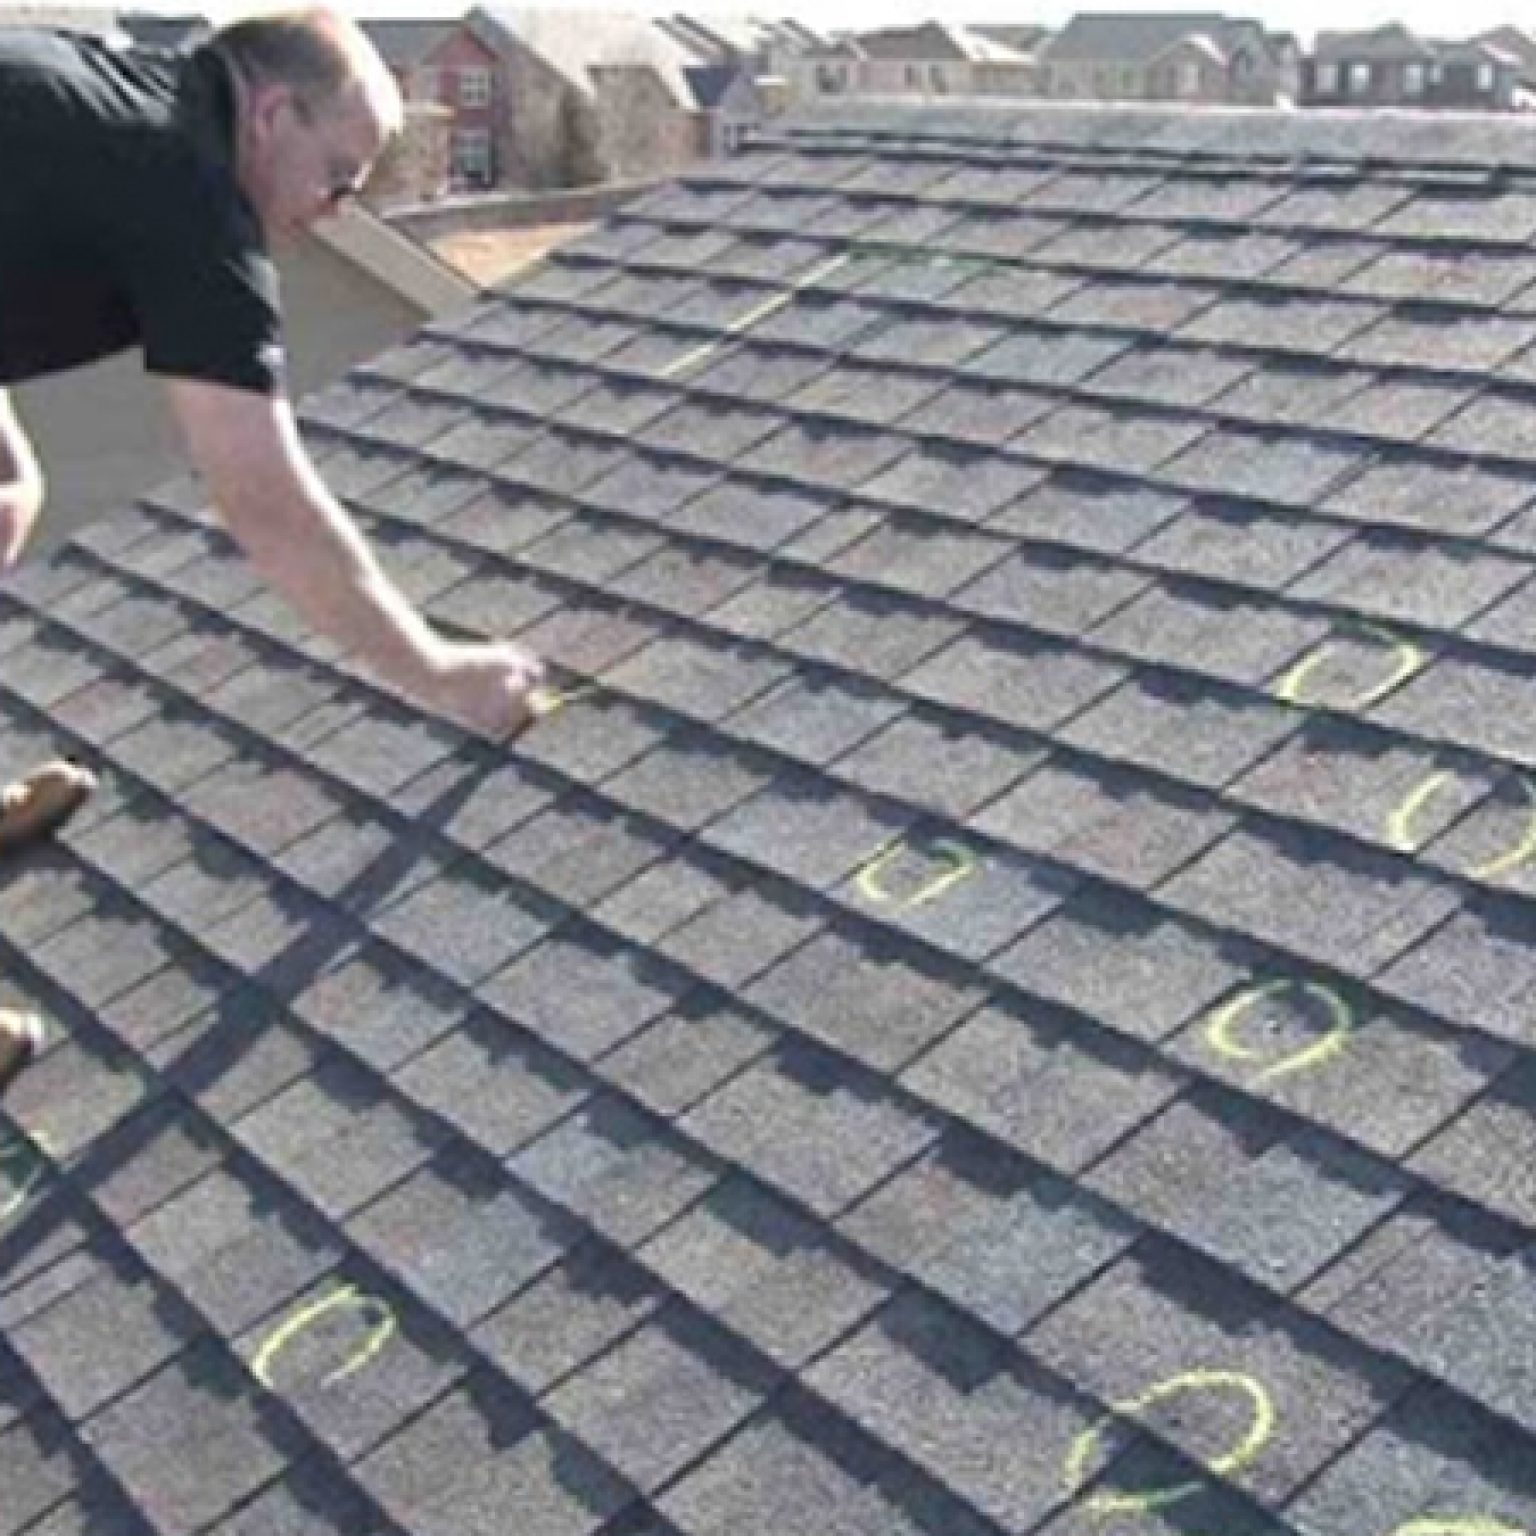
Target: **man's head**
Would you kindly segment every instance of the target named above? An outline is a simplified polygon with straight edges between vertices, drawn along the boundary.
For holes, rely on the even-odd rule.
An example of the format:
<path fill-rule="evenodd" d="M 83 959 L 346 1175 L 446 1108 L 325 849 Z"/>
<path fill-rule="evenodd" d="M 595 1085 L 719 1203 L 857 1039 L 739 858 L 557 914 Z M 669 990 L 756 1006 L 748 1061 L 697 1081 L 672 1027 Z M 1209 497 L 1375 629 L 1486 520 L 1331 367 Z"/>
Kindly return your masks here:
<path fill-rule="evenodd" d="M 235 72 L 238 98 L 237 135 L 239 177 L 270 238 L 287 239 L 338 208 L 359 190 L 391 135 L 400 131 L 404 113 L 398 86 L 367 37 L 354 22 L 326 7 L 257 16 L 222 28 L 213 40 Z"/>

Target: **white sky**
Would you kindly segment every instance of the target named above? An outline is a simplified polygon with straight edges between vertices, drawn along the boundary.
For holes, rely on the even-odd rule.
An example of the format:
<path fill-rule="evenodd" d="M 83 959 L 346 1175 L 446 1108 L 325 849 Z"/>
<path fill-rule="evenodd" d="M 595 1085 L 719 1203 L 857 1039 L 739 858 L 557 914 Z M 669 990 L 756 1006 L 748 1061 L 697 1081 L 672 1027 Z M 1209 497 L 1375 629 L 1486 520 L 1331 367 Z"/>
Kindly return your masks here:
<path fill-rule="evenodd" d="M 633 8 L 658 14 L 750 11 L 761 15 L 794 17 L 823 28 L 867 28 L 926 20 L 937 16 L 956 21 L 999 21 L 1060 26 L 1079 9 L 1134 11 L 1220 10 L 1229 15 L 1254 16 L 1273 29 L 1292 31 L 1307 45 L 1318 29 L 1356 29 L 1398 20 L 1426 37 L 1459 38 L 1508 22 L 1524 23 L 1536 32 L 1536 4 L 1531 0 L 1409 0 L 1262 0 L 1257 6 L 1219 0 L 1161 0 L 1108 0 L 1096 5 L 1073 4 L 1070 0 L 1041 0 L 1027 5 L 1015 0 L 779 0 L 761 5 L 681 0 L 639 0 Z M 366 0 L 345 6 L 353 15 L 400 16 L 456 14 L 466 8 L 462 0 Z M 217 17 L 229 11 L 255 8 L 226 0 L 132 0 L 138 9 L 202 11 Z M 622 0 L 561 0 L 560 9 L 623 9 Z"/>

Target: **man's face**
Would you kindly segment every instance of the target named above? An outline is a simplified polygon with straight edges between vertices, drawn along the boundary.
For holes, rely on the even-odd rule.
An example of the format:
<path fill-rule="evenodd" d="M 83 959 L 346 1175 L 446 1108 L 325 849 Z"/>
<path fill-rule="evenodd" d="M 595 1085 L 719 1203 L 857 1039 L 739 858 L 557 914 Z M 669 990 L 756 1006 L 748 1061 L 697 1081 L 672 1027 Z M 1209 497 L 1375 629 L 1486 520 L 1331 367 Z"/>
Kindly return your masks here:
<path fill-rule="evenodd" d="M 308 107 L 286 86 L 266 86 L 252 100 L 247 152 L 242 165 L 242 180 L 270 240 L 290 241 L 318 220 L 335 213 L 360 189 L 385 143 L 386 133 L 361 89 L 346 91 L 318 108 Z"/>

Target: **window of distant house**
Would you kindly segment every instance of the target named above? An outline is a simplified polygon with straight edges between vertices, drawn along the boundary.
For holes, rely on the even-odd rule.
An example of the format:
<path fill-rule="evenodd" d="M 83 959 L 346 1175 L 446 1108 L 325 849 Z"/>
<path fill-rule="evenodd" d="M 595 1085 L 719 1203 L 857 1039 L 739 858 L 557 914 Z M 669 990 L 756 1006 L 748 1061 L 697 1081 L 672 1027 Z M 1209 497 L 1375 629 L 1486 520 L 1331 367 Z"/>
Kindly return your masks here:
<path fill-rule="evenodd" d="M 1201 74 L 1198 64 L 1190 61 L 1178 65 L 1177 90 L 1179 95 L 1188 98 L 1197 97 L 1201 90 Z"/>
<path fill-rule="evenodd" d="M 1254 59 L 1244 52 L 1239 52 L 1234 61 L 1234 69 L 1235 77 L 1240 80 L 1246 79 L 1253 74 L 1255 67 Z"/>
<path fill-rule="evenodd" d="M 923 83 L 921 71 L 916 65 L 907 65 L 905 72 L 906 85 L 909 89 L 921 90 Z"/>
<path fill-rule="evenodd" d="M 1409 62 L 1404 65 L 1403 82 L 1404 94 L 1411 97 L 1423 95 L 1426 87 L 1426 71 L 1423 63 Z"/>
<path fill-rule="evenodd" d="M 824 93 L 831 94 L 840 93 L 846 89 L 847 79 L 842 67 L 829 65 L 819 65 L 816 72 L 817 88 Z"/>
<path fill-rule="evenodd" d="M 1486 94 L 1493 92 L 1495 85 L 1495 70 L 1493 64 L 1485 63 L 1478 66 L 1477 75 L 1477 88 L 1479 92 Z"/>
<path fill-rule="evenodd" d="M 1340 82 L 1340 73 L 1338 63 L 1318 63 L 1316 70 L 1316 88 L 1319 94 L 1337 94 Z"/>
<path fill-rule="evenodd" d="M 1348 88 L 1351 95 L 1362 96 L 1369 93 L 1372 81 L 1372 67 L 1369 63 L 1357 62 L 1349 65 L 1348 78 Z"/>
<path fill-rule="evenodd" d="M 934 93 L 943 94 L 947 92 L 947 81 L 944 68 L 939 65 L 932 65 L 930 69 L 930 88 Z"/>
<path fill-rule="evenodd" d="M 460 182 L 473 186 L 489 186 L 492 181 L 491 135 L 487 129 L 457 130 L 453 136 L 452 150 L 454 175 Z"/>
<path fill-rule="evenodd" d="M 1120 76 L 1119 93 L 1121 97 L 1127 98 L 1134 97 L 1137 93 L 1137 78 L 1136 71 L 1132 69 L 1122 69 Z"/>
<path fill-rule="evenodd" d="M 465 108 L 482 108 L 490 105 L 492 93 L 492 79 L 490 69 L 481 67 L 462 69 L 459 74 L 459 103 Z"/>

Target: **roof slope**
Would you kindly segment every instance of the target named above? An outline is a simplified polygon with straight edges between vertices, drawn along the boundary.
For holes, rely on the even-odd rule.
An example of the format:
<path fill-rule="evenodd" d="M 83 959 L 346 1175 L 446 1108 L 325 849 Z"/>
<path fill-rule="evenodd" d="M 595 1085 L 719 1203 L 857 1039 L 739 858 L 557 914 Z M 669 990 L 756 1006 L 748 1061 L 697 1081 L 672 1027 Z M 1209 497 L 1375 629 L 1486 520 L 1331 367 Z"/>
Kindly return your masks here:
<path fill-rule="evenodd" d="M 1531 1530 L 1536 1519 L 1532 770 L 1536 763 L 1536 149 L 1512 124 L 1229 112 L 904 110 L 829 113 L 637 203 L 527 277 L 307 403 L 309 440 L 407 588 L 444 624 L 524 635 L 556 661 L 567 703 L 510 751 L 475 743 L 382 695 L 284 617 L 178 484 L 5 584 L 0 600 L 0 772 L 66 746 L 104 769 L 105 798 L 0 886 L 0 990 L 44 1005 L 63 1037 L 6 1102 L 0 1240 L 0 1532 L 315 1533 L 1013 1533 L 1177 1530 L 1359 1536 Z"/>

